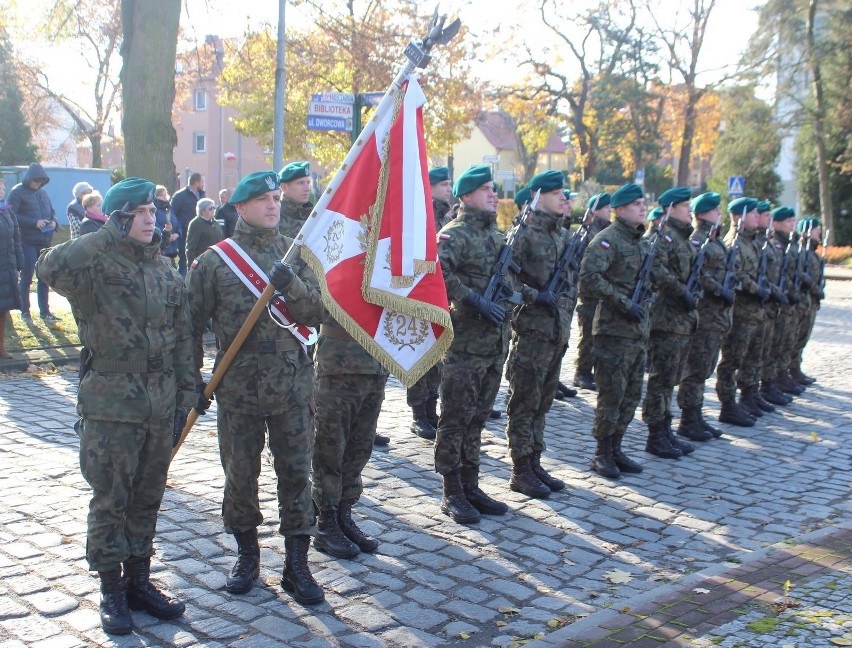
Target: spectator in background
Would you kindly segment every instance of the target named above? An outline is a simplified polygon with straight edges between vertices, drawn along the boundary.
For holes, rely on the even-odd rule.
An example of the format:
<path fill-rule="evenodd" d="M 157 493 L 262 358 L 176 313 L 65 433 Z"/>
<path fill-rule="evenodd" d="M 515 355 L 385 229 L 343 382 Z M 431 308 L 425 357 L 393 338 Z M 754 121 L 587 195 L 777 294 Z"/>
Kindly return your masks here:
<path fill-rule="evenodd" d="M 171 259 L 174 266 L 174 260 L 178 255 L 179 240 L 183 231 L 178 222 L 171 212 L 170 197 L 165 186 L 157 184 L 155 192 L 154 203 L 156 210 L 156 226 L 162 231 L 161 254 Z"/>
<path fill-rule="evenodd" d="M 30 290 L 35 270 L 35 264 L 42 250 L 50 246 L 56 226 L 55 211 L 47 193 L 43 188 L 50 180 L 40 163 L 32 163 L 29 167 L 21 183 L 13 187 L 9 195 L 8 202 L 19 223 L 24 262 L 19 285 L 21 304 L 22 320 L 31 322 L 30 307 Z M 59 321 L 49 310 L 48 300 L 49 286 L 38 277 L 37 295 L 41 318 L 48 322 Z"/>
<path fill-rule="evenodd" d="M 219 223 L 214 218 L 215 205 L 213 199 L 203 198 L 198 201 L 196 208 L 197 215 L 189 224 L 186 236 L 186 257 L 190 265 L 203 252 L 211 246 L 223 240 L 223 231 Z"/>
<path fill-rule="evenodd" d="M 100 193 L 95 190 L 83 197 L 82 204 L 85 212 L 85 216 L 80 225 L 79 232 L 80 235 L 98 231 L 106 221 L 108 217 L 102 210 L 103 198 Z"/>
<path fill-rule="evenodd" d="M 87 181 L 76 183 L 72 190 L 73 200 L 67 205 L 67 216 L 71 238 L 77 238 L 80 234 L 80 226 L 85 216 L 85 208 L 82 202 L 84 197 L 93 192 L 93 188 Z"/>
<path fill-rule="evenodd" d="M 178 271 L 182 276 L 186 276 L 187 266 L 187 261 L 185 253 L 187 230 L 190 222 L 196 215 L 196 206 L 199 200 L 205 197 L 203 176 L 196 171 L 190 175 L 188 185 L 176 192 L 173 196 L 171 202 L 172 211 L 180 225 L 181 229 L 178 241 Z"/>
<path fill-rule="evenodd" d="M 18 282 L 19 274 L 23 267 L 23 253 L 21 248 L 19 227 L 10 206 L 5 201 L 5 181 L 0 177 L 0 358 L 9 360 L 13 356 L 6 350 L 4 337 L 8 311 L 20 309 L 20 294 L 18 290 Z"/>
<path fill-rule="evenodd" d="M 232 236 L 237 221 L 239 217 L 235 207 L 229 202 L 231 193 L 229 189 L 220 189 L 219 196 L 220 203 L 216 210 L 214 218 L 218 221 L 222 228 L 224 238 L 228 238 Z"/>

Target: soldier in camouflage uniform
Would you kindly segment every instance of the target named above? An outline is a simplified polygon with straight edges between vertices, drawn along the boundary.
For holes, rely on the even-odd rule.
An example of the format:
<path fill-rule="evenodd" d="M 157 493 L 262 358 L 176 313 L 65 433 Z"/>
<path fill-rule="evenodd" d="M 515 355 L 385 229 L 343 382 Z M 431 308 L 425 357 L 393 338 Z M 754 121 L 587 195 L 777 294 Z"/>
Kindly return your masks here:
<path fill-rule="evenodd" d="M 651 330 L 648 349 L 650 369 L 643 409 L 643 419 L 650 430 L 645 450 L 659 457 L 676 459 L 695 450 L 693 445 L 674 436 L 671 427 L 672 418 L 671 403 L 674 388 L 683 376 L 692 336 L 698 325 L 697 300 L 685 289 L 696 253 L 690 239 L 692 233 L 690 203 L 691 193 L 689 187 L 677 187 L 660 194 L 659 207 L 670 212 L 665 231 L 660 232 L 656 250 L 654 281 L 656 298 L 650 309 Z"/>
<path fill-rule="evenodd" d="M 705 384 L 715 370 L 722 342 L 731 325 L 731 315 L 735 292 L 725 289 L 723 284 L 728 253 L 726 246 L 718 236 L 718 230 L 709 238 L 714 226 L 721 220 L 720 202 L 722 197 L 717 193 L 709 192 L 696 197 L 691 203 L 691 209 L 696 219 L 697 225 L 690 238 L 691 243 L 697 251 L 703 245 L 705 250 L 700 280 L 703 291 L 703 295 L 698 304 L 698 327 L 692 337 L 684 373 L 678 388 L 677 400 L 681 411 L 681 419 L 677 434 L 693 441 L 705 441 L 722 435 L 721 431 L 704 421 L 702 410 Z"/>
<path fill-rule="evenodd" d="M 184 613 L 184 603 L 165 597 L 149 579 L 157 514 L 162 500 L 175 436 L 180 434 L 195 396 L 187 296 L 182 278 L 160 254 L 160 236 L 155 227 L 154 184 L 141 178 L 128 178 L 114 185 L 104 196 L 104 210 L 113 214 L 101 229 L 45 251 L 37 263 L 38 275 L 70 301 L 83 346 L 77 407 L 81 473 L 93 489 L 89 507 L 86 556 L 90 569 L 99 573 L 101 584 L 100 619 L 107 633 L 126 634 L 132 631 L 131 609 L 141 609 L 161 619 L 173 619 Z"/>
<path fill-rule="evenodd" d="M 721 406 L 719 418 L 721 422 L 743 427 L 752 427 L 755 420 L 736 400 L 737 386 L 744 388 L 750 385 L 756 385 L 760 364 L 760 342 L 757 338 L 764 316 L 764 304 L 772 292 L 766 287 L 758 285 L 758 267 L 762 243 L 756 240 L 758 219 L 757 200 L 747 197 L 741 197 L 728 204 L 728 210 L 733 220 L 726 242 L 732 246 L 737 229 L 737 223 L 742 220 L 741 230 L 738 241 L 737 277 L 739 284 L 734 300 L 732 326 L 721 347 L 721 359 L 717 368 L 716 390 Z"/>
<path fill-rule="evenodd" d="M 257 321 L 216 390 L 218 436 L 225 481 L 222 511 L 226 533 L 234 534 L 238 547 L 238 558 L 227 579 L 225 588 L 232 593 L 247 593 L 259 574 L 259 549 L 257 528 L 263 520 L 258 499 L 258 482 L 265 439 L 267 433 L 278 485 L 279 531 L 285 538 L 286 561 L 281 584 L 303 605 L 321 602 L 324 594 L 311 575 L 306 561 L 311 535 L 315 529 L 315 514 L 309 476 L 313 445 L 312 391 L 314 374 L 312 361 L 302 343 L 275 321 L 264 315 Z M 283 258 L 293 241 L 279 233 L 280 193 L 274 171 L 252 173 L 241 180 L 231 198 L 240 216 L 232 238 L 261 270 L 271 270 L 269 281 L 284 297 L 294 320 L 306 326 L 319 326 L 323 311 L 316 277 L 308 267 L 300 264 L 298 270 L 277 261 Z M 196 367 L 200 369 L 203 361 L 202 335 L 210 318 L 218 344 L 217 363 L 230 345 L 257 299 L 213 248 L 198 256 L 187 277 L 194 337 Z"/>
<path fill-rule="evenodd" d="M 457 216 L 439 232 L 438 255 L 446 285 L 455 337 L 446 354 L 441 372 L 440 396 L 442 404 L 435 444 L 435 469 L 443 478 L 442 511 L 457 522 L 465 524 L 479 522 L 481 513 L 502 514 L 509 510 L 506 505 L 487 496 L 478 486 L 481 433 L 490 414 L 498 390 L 509 343 L 509 325 L 504 307 L 482 297 L 504 242 L 503 237 L 496 225 L 497 200 L 489 164 L 470 168 L 456 180 L 452 193 L 462 201 Z"/>
<path fill-rule="evenodd" d="M 611 204 L 616 213 L 615 221 L 591 241 L 581 265 L 579 285 L 580 294 L 587 303 L 597 302 L 593 326 L 593 352 L 598 395 L 592 432 L 598 444 L 591 468 L 604 477 L 618 478 L 622 472 L 639 473 L 643 468 L 621 450 L 622 439 L 641 398 L 650 323 L 643 306 L 633 303 L 631 297 L 647 247 L 642 235 L 646 210 L 642 188 L 632 183 L 621 187 L 612 195 Z"/>
<path fill-rule="evenodd" d="M 413 418 L 410 428 L 413 433 L 422 438 L 431 440 L 435 438 L 438 419 L 437 410 L 437 404 L 440 381 L 440 362 L 434 365 L 425 375 L 407 390 L 407 403 L 412 410 Z M 434 167 L 428 171 L 432 198 L 432 202 L 436 233 L 450 221 L 452 190 L 452 184 L 449 177 L 449 169 L 445 167 Z"/>
<path fill-rule="evenodd" d="M 522 267 L 519 277 L 524 304 L 514 312 L 512 320 L 512 348 L 506 370 L 510 383 L 506 432 L 513 463 L 509 488 L 533 498 L 549 497 L 550 492 L 564 489 L 564 482 L 551 476 L 541 465 L 541 455 L 546 448 L 544 430 L 546 416 L 553 402 L 563 356 L 567 348 L 576 289 L 573 285 L 570 293 L 556 294 L 546 288 L 570 235 L 562 226 L 565 202 L 563 173 L 556 171 L 546 171 L 533 177 L 529 186 L 531 192 L 541 191 L 536 209 L 518 233 L 515 243 L 513 259 Z"/>
<path fill-rule="evenodd" d="M 312 211 L 314 206 L 310 201 L 311 187 L 310 166 L 309 162 L 293 162 L 283 167 L 277 176 L 281 192 L 280 221 L 279 226 L 281 233 L 290 238 L 295 238 Z"/>
<path fill-rule="evenodd" d="M 592 328 L 597 302 L 586 302 L 580 293 L 576 309 L 579 332 L 577 344 L 577 357 L 575 363 L 575 374 L 573 380 L 574 386 L 593 391 L 597 389 L 593 375 L 593 368 L 592 345 L 593 339 Z M 588 231 L 587 238 L 590 242 L 601 231 L 610 225 L 610 216 L 611 210 L 610 201 L 611 197 L 608 193 L 603 192 L 590 197 L 587 204 L 592 219 Z"/>
<path fill-rule="evenodd" d="M 807 216 L 798 223 L 797 229 L 801 237 L 809 230 L 811 239 L 807 242 L 803 280 L 800 280 L 801 286 L 801 295 L 797 306 L 800 316 L 796 329 L 796 333 L 790 347 L 790 357 L 787 365 L 789 370 L 788 374 L 794 382 L 803 387 L 814 383 L 815 379 L 805 375 L 801 370 L 803 351 L 810 337 L 821 301 L 824 297 L 823 288 L 820 283 L 821 275 L 821 263 L 816 251 L 820 244 L 822 233 L 820 220 L 813 216 Z"/>

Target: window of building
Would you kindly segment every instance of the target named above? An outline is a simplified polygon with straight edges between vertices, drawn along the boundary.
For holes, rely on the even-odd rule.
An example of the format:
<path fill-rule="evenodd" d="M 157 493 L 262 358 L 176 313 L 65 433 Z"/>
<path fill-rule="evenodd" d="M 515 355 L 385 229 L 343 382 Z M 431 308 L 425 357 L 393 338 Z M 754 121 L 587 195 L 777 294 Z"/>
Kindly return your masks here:
<path fill-rule="evenodd" d="M 207 108 L 207 98 L 206 91 L 202 90 L 196 90 L 194 93 L 194 103 L 196 111 L 205 111 Z"/>
<path fill-rule="evenodd" d="M 194 145 L 193 148 L 194 152 L 198 153 L 202 153 L 206 152 L 206 134 L 203 132 L 195 132 L 193 137 L 193 141 Z"/>

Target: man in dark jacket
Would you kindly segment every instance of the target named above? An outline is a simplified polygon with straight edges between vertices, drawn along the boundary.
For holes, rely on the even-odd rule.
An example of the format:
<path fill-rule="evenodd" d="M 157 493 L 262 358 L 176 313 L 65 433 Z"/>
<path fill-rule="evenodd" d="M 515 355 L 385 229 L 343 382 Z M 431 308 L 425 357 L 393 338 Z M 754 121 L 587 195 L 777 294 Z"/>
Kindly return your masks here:
<path fill-rule="evenodd" d="M 21 274 L 19 286 L 21 297 L 21 316 L 24 321 L 31 321 L 30 310 L 30 288 L 35 270 L 35 263 L 43 249 L 49 247 L 56 227 L 55 212 L 47 193 L 43 188 L 50 180 L 40 163 L 32 163 L 29 167 L 21 182 L 12 189 L 8 198 L 8 203 L 17 217 L 20 229 L 24 264 Z M 50 313 L 48 302 L 49 286 L 39 278 L 37 290 L 39 308 L 42 319 L 49 322 L 58 321 L 56 317 Z"/>
<path fill-rule="evenodd" d="M 226 188 L 219 191 L 219 205 L 216 209 L 214 217 L 223 229 L 223 233 L 224 239 L 232 236 L 239 216 L 234 205 L 230 203 L 231 191 Z"/>
<path fill-rule="evenodd" d="M 181 227 L 181 235 L 178 241 L 178 272 L 185 277 L 187 270 L 187 262 L 185 253 L 186 241 L 186 235 L 189 223 L 196 215 L 196 206 L 198 201 L 205 197 L 203 176 L 196 171 L 190 175 L 188 185 L 177 191 L 172 197 L 171 208 Z"/>

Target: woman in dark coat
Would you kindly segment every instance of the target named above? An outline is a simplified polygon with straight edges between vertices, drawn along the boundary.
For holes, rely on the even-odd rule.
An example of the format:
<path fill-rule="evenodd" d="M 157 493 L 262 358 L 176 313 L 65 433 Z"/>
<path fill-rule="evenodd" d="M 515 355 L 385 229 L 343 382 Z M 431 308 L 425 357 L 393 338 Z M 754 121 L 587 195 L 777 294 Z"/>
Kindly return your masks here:
<path fill-rule="evenodd" d="M 19 274 L 23 267 L 23 255 L 18 224 L 10 206 L 5 201 L 5 182 L 0 178 L 0 358 L 7 359 L 12 357 L 5 347 L 5 341 L 4 337 L 8 311 L 13 310 L 21 310 L 20 295 L 18 288 Z"/>

